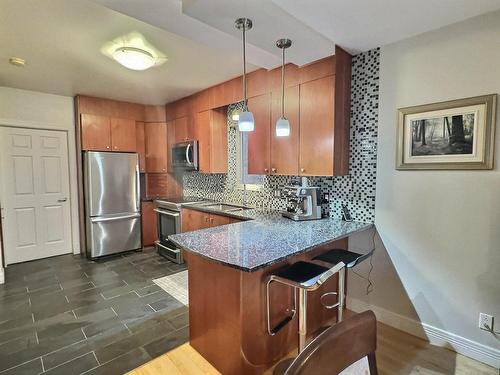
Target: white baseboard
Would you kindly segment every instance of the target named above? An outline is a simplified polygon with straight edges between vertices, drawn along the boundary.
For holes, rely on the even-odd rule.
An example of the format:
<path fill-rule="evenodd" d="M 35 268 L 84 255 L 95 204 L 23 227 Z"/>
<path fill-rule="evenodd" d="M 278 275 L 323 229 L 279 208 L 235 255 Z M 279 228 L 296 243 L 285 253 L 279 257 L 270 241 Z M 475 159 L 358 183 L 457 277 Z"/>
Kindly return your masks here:
<path fill-rule="evenodd" d="M 347 297 L 347 308 L 355 312 L 360 312 L 368 310 L 372 310 L 375 314 L 378 321 L 395 328 L 421 338 L 437 346 L 445 347 L 465 356 L 472 358 L 496 368 L 500 368 L 500 350 L 479 343 L 427 324 L 406 317 L 376 306 L 371 305 L 363 301 Z"/>
<path fill-rule="evenodd" d="M 0 267 L 0 284 L 4 284 L 5 282 L 5 277 L 4 268 L 2 267 Z"/>

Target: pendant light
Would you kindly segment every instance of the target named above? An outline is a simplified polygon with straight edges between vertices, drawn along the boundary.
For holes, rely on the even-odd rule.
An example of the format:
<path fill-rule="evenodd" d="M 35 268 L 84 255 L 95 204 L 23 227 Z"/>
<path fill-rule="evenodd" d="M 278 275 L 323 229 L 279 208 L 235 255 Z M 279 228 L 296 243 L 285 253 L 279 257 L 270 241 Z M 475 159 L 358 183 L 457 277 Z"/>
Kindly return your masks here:
<path fill-rule="evenodd" d="M 235 22 L 235 26 L 238 30 L 242 30 L 243 40 L 243 89 L 244 105 L 242 110 L 239 114 L 238 123 L 238 127 L 239 131 L 244 132 L 249 132 L 254 130 L 254 117 L 252 113 L 248 110 L 247 101 L 246 73 L 246 30 L 250 30 L 252 27 L 252 21 L 247 18 L 238 18 Z"/>
<path fill-rule="evenodd" d="M 279 137 L 290 136 L 290 124 L 288 119 L 284 116 L 285 108 L 285 50 L 291 46 L 292 42 L 290 39 L 280 39 L 276 42 L 276 46 L 282 50 L 282 55 L 281 78 L 282 83 L 281 98 L 281 117 L 277 121 L 275 126 L 276 136 Z"/>

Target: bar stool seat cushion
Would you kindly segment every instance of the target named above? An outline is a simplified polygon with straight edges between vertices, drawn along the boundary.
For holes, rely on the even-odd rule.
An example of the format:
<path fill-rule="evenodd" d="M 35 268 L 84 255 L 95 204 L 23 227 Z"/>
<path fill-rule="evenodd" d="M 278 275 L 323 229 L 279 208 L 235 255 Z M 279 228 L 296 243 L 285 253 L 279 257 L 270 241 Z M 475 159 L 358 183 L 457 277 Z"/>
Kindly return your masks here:
<path fill-rule="evenodd" d="M 338 264 L 339 262 L 343 262 L 347 268 L 351 268 L 355 266 L 363 255 L 357 253 L 342 249 L 333 249 L 312 259 L 315 260 L 322 261 L 327 263 L 334 264 Z"/>
<path fill-rule="evenodd" d="M 289 280 L 301 284 L 314 278 L 317 277 L 323 273 L 328 270 L 328 268 L 312 263 L 301 261 L 299 261 L 275 273 L 275 276 Z"/>

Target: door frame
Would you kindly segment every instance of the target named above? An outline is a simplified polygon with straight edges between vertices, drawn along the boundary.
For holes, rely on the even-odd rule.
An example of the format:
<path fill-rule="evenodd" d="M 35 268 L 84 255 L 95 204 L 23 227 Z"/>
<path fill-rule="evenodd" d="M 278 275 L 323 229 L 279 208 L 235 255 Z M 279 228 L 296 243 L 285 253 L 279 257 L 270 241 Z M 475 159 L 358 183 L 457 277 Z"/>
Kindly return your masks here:
<path fill-rule="evenodd" d="M 74 124 L 69 124 L 71 125 L 42 122 L 25 121 L 21 120 L 13 119 L 0 118 L 0 127 L 19 128 L 37 130 L 61 131 L 66 133 L 68 156 L 68 169 L 70 188 L 69 194 L 71 223 L 71 249 L 73 254 L 80 254 L 79 216 L 78 195 L 77 173 L 76 156 L 76 150 Z M 3 248 L 2 242 L 0 262 L 0 284 L 4 283 L 3 267 L 5 267 Z M 0 204 L 2 198 L 0 195 Z"/>

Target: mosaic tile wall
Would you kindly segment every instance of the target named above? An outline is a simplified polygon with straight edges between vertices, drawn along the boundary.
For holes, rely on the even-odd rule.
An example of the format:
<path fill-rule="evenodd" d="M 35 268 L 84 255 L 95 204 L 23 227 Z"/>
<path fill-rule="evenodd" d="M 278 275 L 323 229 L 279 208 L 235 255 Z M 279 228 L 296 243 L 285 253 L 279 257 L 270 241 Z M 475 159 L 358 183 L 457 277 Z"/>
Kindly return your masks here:
<path fill-rule="evenodd" d="M 346 203 L 354 220 L 370 222 L 374 222 L 375 206 L 375 191 L 377 144 L 379 69 L 380 49 L 374 49 L 353 57 L 352 76 L 350 155 L 349 175 L 337 177 L 319 177 L 309 178 L 309 185 L 321 187 L 322 193 L 329 193 L 330 201 L 322 205 L 323 215 L 341 218 L 341 205 Z M 236 109 L 241 107 L 241 102 L 228 107 L 228 149 L 229 157 L 228 174 L 203 174 L 196 172 L 187 172 L 183 177 L 184 195 L 197 196 L 216 200 L 242 204 L 246 203 L 252 206 L 265 208 L 284 209 L 286 200 L 276 196 L 275 192 L 284 186 L 289 184 L 297 177 L 287 176 L 265 176 L 262 191 L 248 191 L 244 192 L 238 188 L 236 164 L 237 153 L 236 146 L 237 132 L 234 127 L 235 123 L 231 119 L 231 113 Z"/>

